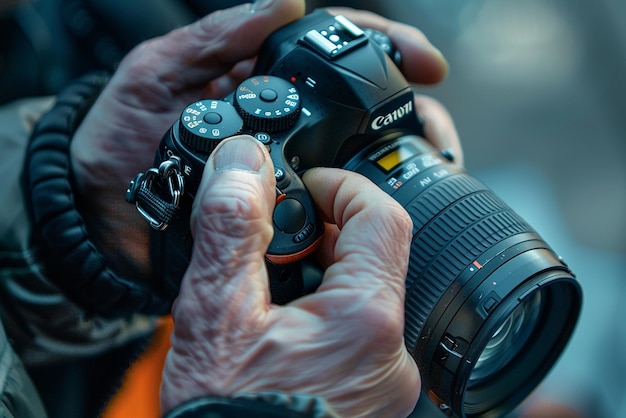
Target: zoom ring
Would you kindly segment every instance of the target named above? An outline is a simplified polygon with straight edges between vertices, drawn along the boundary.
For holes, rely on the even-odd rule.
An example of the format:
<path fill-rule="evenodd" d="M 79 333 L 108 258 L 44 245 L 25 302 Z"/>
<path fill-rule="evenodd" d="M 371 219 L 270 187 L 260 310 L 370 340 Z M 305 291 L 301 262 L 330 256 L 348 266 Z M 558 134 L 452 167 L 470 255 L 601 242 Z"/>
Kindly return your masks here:
<path fill-rule="evenodd" d="M 425 322 L 442 295 L 453 281 L 480 255 L 504 239 L 517 234 L 534 231 L 529 225 L 503 202 L 489 189 L 476 179 L 463 172 L 443 179 L 415 198 L 406 208 L 414 223 L 413 240 L 406 284 L 407 292 L 405 310 L 406 314 L 405 337 L 407 345 L 412 352 Z"/>

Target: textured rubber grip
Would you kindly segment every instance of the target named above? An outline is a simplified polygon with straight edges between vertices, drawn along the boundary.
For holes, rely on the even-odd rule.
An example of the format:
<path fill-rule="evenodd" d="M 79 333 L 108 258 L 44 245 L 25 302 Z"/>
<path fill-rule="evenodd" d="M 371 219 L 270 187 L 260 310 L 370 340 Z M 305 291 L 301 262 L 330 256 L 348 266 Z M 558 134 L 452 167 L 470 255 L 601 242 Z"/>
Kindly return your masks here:
<path fill-rule="evenodd" d="M 410 202 L 406 208 L 414 223 L 413 238 L 406 282 L 407 293 L 405 310 L 406 314 L 405 336 L 408 347 L 413 347 L 428 317 L 444 292 L 477 257 L 504 239 L 520 233 L 533 232 L 532 228 L 489 189 L 478 180 L 463 172 L 445 178 L 430 187 Z"/>

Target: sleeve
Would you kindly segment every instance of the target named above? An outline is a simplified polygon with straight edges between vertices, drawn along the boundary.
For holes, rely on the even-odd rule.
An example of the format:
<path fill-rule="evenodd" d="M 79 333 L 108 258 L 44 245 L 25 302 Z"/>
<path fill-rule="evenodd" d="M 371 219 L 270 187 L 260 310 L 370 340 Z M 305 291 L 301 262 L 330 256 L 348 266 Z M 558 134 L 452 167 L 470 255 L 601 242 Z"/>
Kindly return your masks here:
<path fill-rule="evenodd" d="M 166 414 L 164 418 L 241 418 L 254 416 L 256 418 L 340 418 L 325 401 L 318 397 L 299 394 L 288 394 L 277 392 L 242 393 L 229 398 L 217 397 L 206 397 L 190 401 L 178 407 Z"/>
<path fill-rule="evenodd" d="M 37 249 L 31 245 L 31 227 L 25 206 L 21 183 L 21 173 L 29 135 L 39 117 L 53 105 L 53 98 L 36 98 L 23 100 L 0 107 L 0 145 L 3 151 L 0 155 L 0 177 L 4 181 L 0 193 L 0 317 L 17 353 L 26 365 L 44 364 L 61 358 L 99 354 L 112 348 L 124 345 L 130 341 L 150 334 L 155 328 L 156 318 L 140 315 L 123 318 L 106 318 L 90 315 L 65 297 L 61 290 L 46 277 Z"/>
<path fill-rule="evenodd" d="M 4 329 L 0 326 L 0 416 L 7 418 L 46 418 L 47 415 L 37 392 L 32 382 L 28 376 L 20 360 L 12 349 L 7 339 Z"/>

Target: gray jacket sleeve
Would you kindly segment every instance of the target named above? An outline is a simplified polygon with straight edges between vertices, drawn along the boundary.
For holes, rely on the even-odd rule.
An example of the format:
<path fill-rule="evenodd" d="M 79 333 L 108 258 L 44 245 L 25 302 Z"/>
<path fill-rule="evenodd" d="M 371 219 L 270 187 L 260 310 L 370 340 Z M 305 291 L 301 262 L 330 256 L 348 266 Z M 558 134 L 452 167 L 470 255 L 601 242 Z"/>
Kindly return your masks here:
<path fill-rule="evenodd" d="M 47 416 L 43 406 L 34 386 L 27 374 L 20 360 L 16 355 L 8 341 L 3 327 L 0 324 L 0 416 L 7 418 L 44 418 Z"/>
<path fill-rule="evenodd" d="M 147 335 L 153 331 L 156 319 L 141 315 L 120 319 L 108 319 L 90 315 L 66 298 L 60 290 L 46 278 L 38 256 L 38 250 L 30 245 L 31 228 L 25 208 L 21 185 L 22 167 L 29 134 L 40 115 L 51 107 L 54 100 L 50 98 L 23 99 L 0 108 L 0 178 L 3 185 L 0 189 L 0 317 L 15 351 L 25 365 L 43 364 L 63 358 L 98 354 L 126 343 L 133 339 Z"/>

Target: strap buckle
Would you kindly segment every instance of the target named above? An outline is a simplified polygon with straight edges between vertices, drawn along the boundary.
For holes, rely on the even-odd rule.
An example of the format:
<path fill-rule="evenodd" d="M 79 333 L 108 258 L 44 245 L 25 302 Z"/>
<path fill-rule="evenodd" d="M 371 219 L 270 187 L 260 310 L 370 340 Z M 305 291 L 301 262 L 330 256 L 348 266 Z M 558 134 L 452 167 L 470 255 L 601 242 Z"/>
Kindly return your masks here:
<path fill-rule="evenodd" d="M 176 156 L 172 156 L 167 160 L 163 161 L 158 168 L 150 168 L 143 173 L 139 173 L 130 183 L 126 193 L 126 201 L 135 205 L 138 211 L 153 229 L 161 231 L 166 229 L 179 208 L 181 199 L 184 193 L 184 178 L 181 172 L 181 159 Z M 161 196 L 168 195 L 166 199 Z"/>

